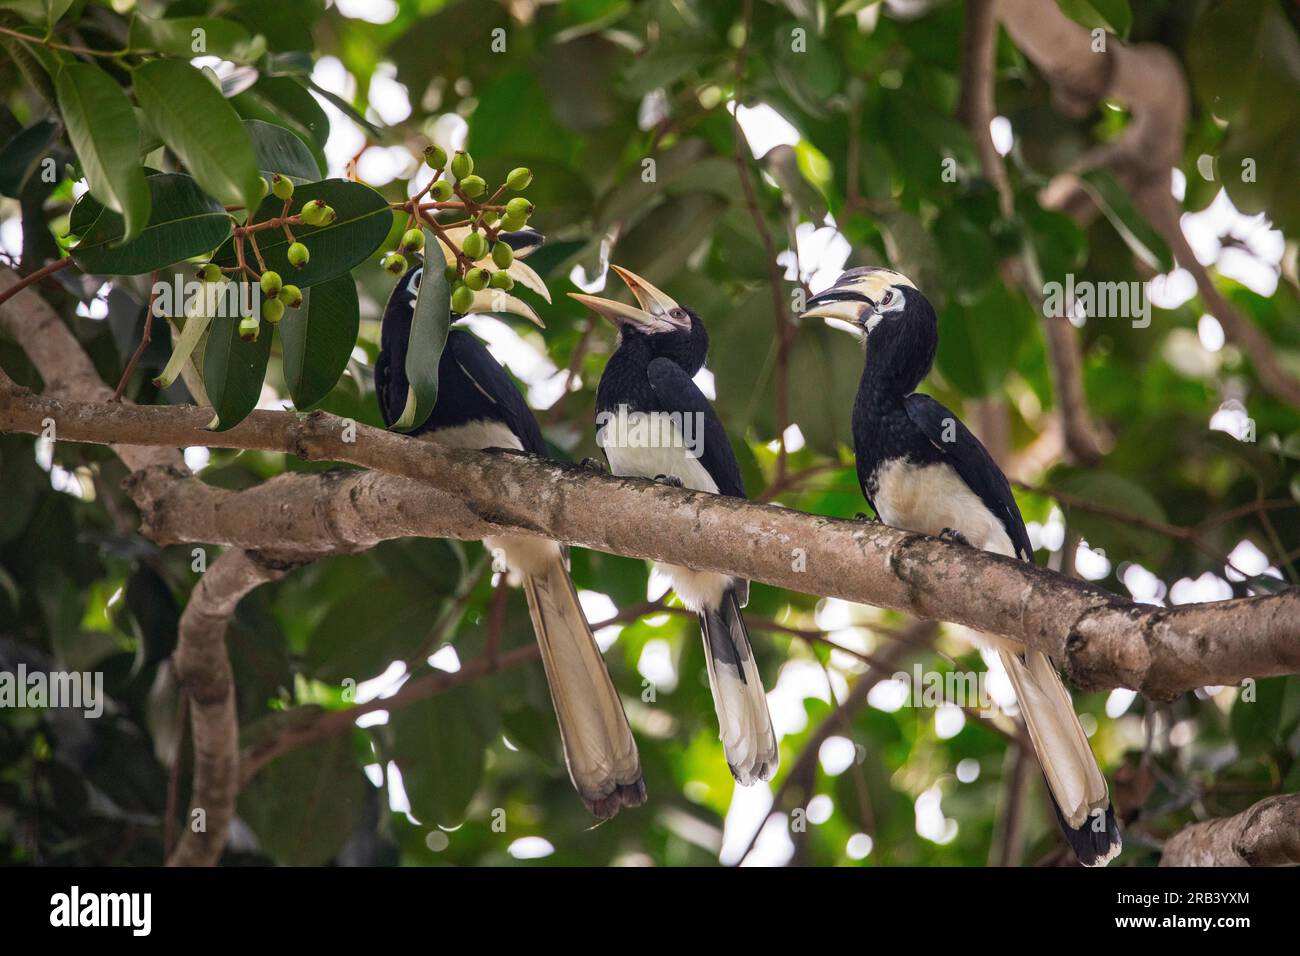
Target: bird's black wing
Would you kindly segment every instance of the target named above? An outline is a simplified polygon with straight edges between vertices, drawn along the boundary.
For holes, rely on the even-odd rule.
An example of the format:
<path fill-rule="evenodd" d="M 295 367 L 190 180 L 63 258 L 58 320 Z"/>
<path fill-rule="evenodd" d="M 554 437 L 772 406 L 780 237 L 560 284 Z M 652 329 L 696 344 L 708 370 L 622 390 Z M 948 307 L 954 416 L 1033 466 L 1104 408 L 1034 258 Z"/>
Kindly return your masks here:
<path fill-rule="evenodd" d="M 717 486 L 720 494 L 744 498 L 746 494 L 737 461 L 722 424 L 711 404 L 684 369 L 666 357 L 659 357 L 649 363 L 647 373 L 651 385 L 654 390 L 659 410 L 696 416 L 694 421 L 703 423 L 702 443 L 700 461 Z"/>
<path fill-rule="evenodd" d="M 904 404 L 908 416 L 985 505 L 1002 523 L 1018 557 L 1033 561 L 1033 552 L 1024 523 L 1007 479 L 982 443 L 951 411 L 930 396 L 917 393 L 906 397 Z"/>
<path fill-rule="evenodd" d="M 440 393 L 433 417 L 448 424 L 459 424 L 453 418 L 464 420 L 497 420 L 503 422 L 520 440 L 524 451 L 544 457 L 548 456 L 547 447 L 536 419 L 519 390 L 507 372 L 477 337 L 467 330 L 453 329 L 449 335 L 442 357 L 440 369 Z"/>

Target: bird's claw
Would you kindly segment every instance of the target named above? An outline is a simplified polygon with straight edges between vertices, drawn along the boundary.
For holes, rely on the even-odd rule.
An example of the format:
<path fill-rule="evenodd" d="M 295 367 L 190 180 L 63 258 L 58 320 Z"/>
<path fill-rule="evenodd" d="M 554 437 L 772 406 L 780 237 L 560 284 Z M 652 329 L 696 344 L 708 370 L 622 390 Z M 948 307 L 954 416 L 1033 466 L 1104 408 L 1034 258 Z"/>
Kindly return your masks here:
<path fill-rule="evenodd" d="M 868 516 L 866 513 L 858 511 L 855 515 L 853 520 L 866 523 L 873 523 L 879 519 L 873 516 Z"/>
<path fill-rule="evenodd" d="M 963 545 L 969 547 L 973 546 L 963 533 L 951 528 L 944 528 L 939 535 L 940 539 L 953 543 Z"/>
<path fill-rule="evenodd" d="M 604 463 L 593 457 L 585 457 L 579 464 L 584 469 L 604 474 L 607 470 Z"/>
<path fill-rule="evenodd" d="M 683 487 L 683 481 L 676 476 L 672 475 L 659 474 L 654 477 L 655 482 L 678 488 Z"/>

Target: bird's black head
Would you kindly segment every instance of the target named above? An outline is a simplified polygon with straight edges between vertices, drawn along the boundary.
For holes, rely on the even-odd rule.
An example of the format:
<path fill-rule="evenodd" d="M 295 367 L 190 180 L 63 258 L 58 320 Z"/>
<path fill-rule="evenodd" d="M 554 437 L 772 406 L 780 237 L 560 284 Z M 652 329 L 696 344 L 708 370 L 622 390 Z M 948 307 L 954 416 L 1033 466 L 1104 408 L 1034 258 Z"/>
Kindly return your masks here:
<path fill-rule="evenodd" d="M 938 320 L 933 306 L 909 279 L 899 273 L 879 267 L 864 267 L 845 271 L 831 288 L 811 298 L 804 317 L 822 317 L 830 325 L 853 334 L 866 343 L 866 371 L 886 387 L 906 394 L 914 390 L 931 368 L 938 346 Z"/>
<path fill-rule="evenodd" d="M 617 325 L 620 335 L 620 347 L 643 349 L 647 358 L 668 357 L 692 376 L 704 366 L 707 357 L 709 341 L 704 322 L 696 312 L 681 305 L 643 278 L 616 265 L 610 266 L 623 280 L 638 301 L 637 307 L 612 300 L 578 293 L 568 294 Z"/>

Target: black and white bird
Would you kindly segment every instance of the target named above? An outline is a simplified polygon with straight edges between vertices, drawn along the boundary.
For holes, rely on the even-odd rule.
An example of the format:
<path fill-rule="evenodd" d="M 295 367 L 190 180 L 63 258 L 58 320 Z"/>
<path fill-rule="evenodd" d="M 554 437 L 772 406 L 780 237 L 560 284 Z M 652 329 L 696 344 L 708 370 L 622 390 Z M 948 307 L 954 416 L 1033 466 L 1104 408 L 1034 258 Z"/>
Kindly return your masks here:
<path fill-rule="evenodd" d="M 564 550 L 553 541 L 524 536 L 496 536 L 483 542 L 523 584 L 561 734 L 565 759 L 572 783 L 589 810 L 600 819 L 613 816 L 623 807 L 636 807 L 647 799 L 637 748 L 622 705 L 568 575 Z M 452 327 L 439 363 L 439 394 L 430 418 L 411 436 L 456 448 L 504 448 L 547 457 L 547 450 L 538 423 L 509 375 L 471 331 Z M 382 321 L 380 353 L 375 366 L 376 392 L 384 421 L 391 425 L 402 413 L 409 393 L 405 365 L 415 302 L 424 266 L 418 265 L 407 272 L 389 298 Z M 472 311 L 502 311 L 502 303 L 491 299 L 496 290 L 484 290 Z M 504 308 L 536 319 L 532 309 L 510 296 Z M 525 250 L 531 233 L 504 235 Z"/>
<path fill-rule="evenodd" d="M 744 498 L 745 491 L 736 458 L 717 413 L 692 378 L 705 365 L 709 337 L 700 317 L 633 272 L 612 266 L 634 295 L 640 307 L 575 292 L 569 294 L 618 326 L 619 344 L 606 365 L 597 389 L 597 438 L 615 475 L 651 478 L 705 492 Z M 748 582 L 717 573 L 659 564 L 686 606 L 697 612 L 705 645 L 708 674 L 726 757 L 735 779 L 744 786 L 772 778 L 779 764 L 779 753 L 763 687 L 740 609 L 748 603 Z"/>
<path fill-rule="evenodd" d="M 982 444 L 951 411 L 929 396 L 913 391 L 930 371 L 938 345 L 938 321 L 932 305 L 907 277 L 885 268 L 869 267 L 845 271 L 831 288 L 811 298 L 804 316 L 820 318 L 865 340 L 866 359 L 851 418 L 857 471 L 864 496 L 884 524 L 948 539 L 1030 562 L 1033 550 L 1007 479 Z M 1104 779 L 1055 666 L 1045 654 L 1002 639 L 989 637 L 1010 677 L 1065 836 L 1082 864 L 1103 865 L 1120 852 L 1121 840 Z"/>

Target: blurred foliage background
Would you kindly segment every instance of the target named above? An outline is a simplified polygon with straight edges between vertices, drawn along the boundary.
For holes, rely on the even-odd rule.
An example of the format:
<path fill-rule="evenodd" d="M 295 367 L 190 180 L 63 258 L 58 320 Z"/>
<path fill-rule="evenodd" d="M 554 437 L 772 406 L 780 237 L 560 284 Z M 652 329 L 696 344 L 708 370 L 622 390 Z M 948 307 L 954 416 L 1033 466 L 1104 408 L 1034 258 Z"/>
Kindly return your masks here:
<path fill-rule="evenodd" d="M 1095 190 L 1115 200 L 1085 228 L 1038 201 L 1046 181 L 1127 128 L 1124 107 L 1107 101 L 1077 121 L 1054 110 L 1048 85 L 1003 33 L 997 47 L 995 139 L 1014 188 L 1014 213 L 1004 216 L 957 110 L 965 5 L 944 0 L 754 1 L 744 58 L 745 5 L 735 0 L 439 2 L 435 0 L 180 0 L 174 3 L 73 2 L 54 32 L 62 43 L 119 50 L 132 15 L 222 17 L 271 51 L 242 66 L 208 56 L 239 114 L 290 129 L 335 176 L 350 175 L 401 201 L 427 142 L 468 147 L 490 182 L 527 164 L 547 246 L 529 260 L 550 285 L 545 332 L 485 316 L 470 322 L 522 384 L 558 457 L 594 456 L 593 395 L 613 334 L 562 293 L 602 287 L 610 259 L 646 276 L 705 317 L 711 333 L 710 380 L 751 492 L 809 512 L 849 517 L 864 507 L 852 468 L 848 422 L 862 356 L 844 335 L 803 326 L 791 338 L 787 419 L 775 401 L 779 328 L 760 220 L 779 254 L 781 298 L 826 286 L 844 266 L 888 263 L 913 277 L 941 311 L 938 367 L 924 386 L 983 432 L 1012 476 L 1040 560 L 1136 599 L 1176 605 L 1291 586 L 1300 571 L 1300 411 L 1270 396 L 1151 229 L 1103 176 Z M 657 606 L 664 590 L 643 561 L 575 551 L 572 571 L 598 633 L 640 743 L 650 803 L 596 827 L 570 789 L 540 665 L 534 660 L 378 717 L 327 744 L 297 750 L 261 769 L 244 791 L 226 862 L 300 864 L 707 864 L 739 860 L 779 791 L 781 802 L 749 858 L 762 863 L 960 865 L 1059 861 L 1061 844 L 1038 774 L 1019 766 L 1006 718 L 906 704 L 892 679 L 832 717 L 873 659 L 939 673 L 987 669 L 956 628 L 920 629 L 895 615 L 755 584 L 748 616 L 782 746 L 782 769 L 773 787 L 735 788 L 722 757 L 695 619 Z M 0 437 L 0 666 L 103 670 L 111 705 L 98 721 L 63 711 L 0 710 L 0 860 L 68 864 L 158 864 L 163 858 L 170 776 L 184 811 L 191 755 L 167 664 L 180 610 L 196 580 L 190 548 L 159 549 L 138 534 L 120 463 L 105 449 Z M 1169 49 L 1188 72 L 1194 99 L 1182 160 L 1169 182 L 1187 212 L 1183 227 L 1229 300 L 1271 338 L 1282 366 L 1300 376 L 1300 310 L 1295 265 L 1300 222 L 1300 87 L 1295 5 L 1271 2 L 1059 0 L 1079 22 Z M 534 641 L 521 591 L 497 588 L 480 544 L 407 539 L 306 567 L 244 600 L 229 633 L 244 743 L 479 656 L 494 628 L 505 651 Z M 1300 790 L 1300 678 L 1200 691 L 1158 706 L 1124 691 L 1075 696 L 1127 829 L 1121 865 L 1154 863 L 1161 839 L 1191 820 L 1234 812 L 1272 792 Z M 1025 242 L 1035 250 L 1046 280 L 1152 281 L 1150 327 L 1105 318 L 1080 321 L 1084 392 L 1106 452 L 1095 465 L 1069 462 L 1038 307 L 999 266 Z M 147 285 L 79 276 L 45 289 L 112 385 L 135 346 Z M 0 241 L 11 264 L 52 255 L 67 229 L 74 182 L 8 181 L 0 205 Z M 393 283 L 373 259 L 355 271 L 363 315 L 356 350 L 323 408 L 379 426 L 372 376 L 381 307 Z M 55 115 L 39 94 L 25 42 L 8 36 L 0 53 L 0 143 Z M 279 455 L 194 449 L 186 457 L 208 483 L 235 489 L 311 465 Z M 162 322 L 127 395 L 144 404 L 188 399 L 149 384 L 170 353 Z M 19 382 L 35 378 L 17 346 L 0 337 L 0 363 Z M 276 350 L 259 407 L 288 404 Z M 0 24 L 13 31 L 42 4 L 2 2 Z M 1258 151 L 1257 181 L 1218 174 Z M 737 155 L 755 183 L 755 209 L 748 207 Z M 1023 786 L 1023 809 L 1007 835 L 1008 807 Z M 739 144 L 733 114 L 737 76 L 743 77 Z M 1216 116 L 1209 104 L 1227 91 L 1235 109 Z"/>

